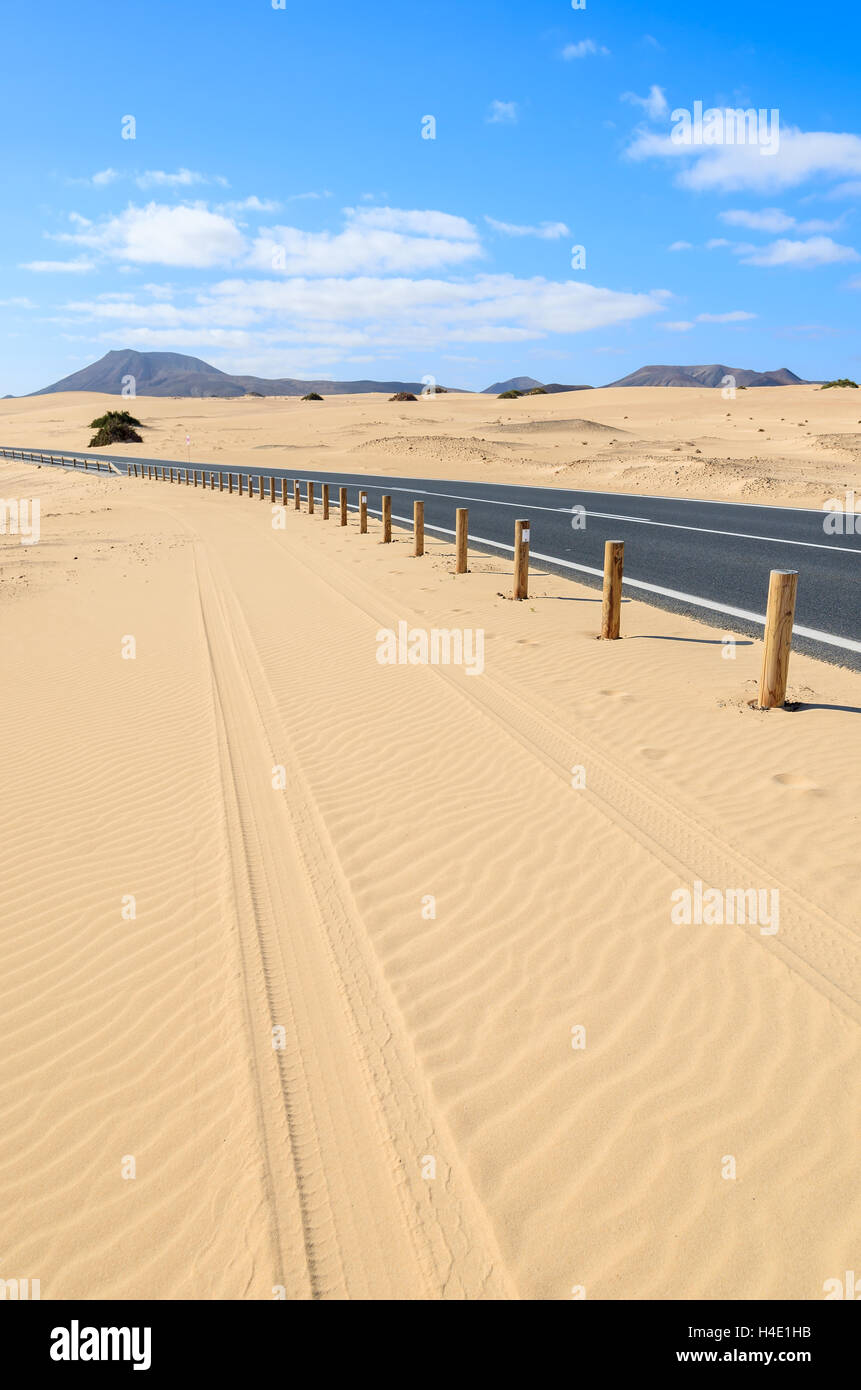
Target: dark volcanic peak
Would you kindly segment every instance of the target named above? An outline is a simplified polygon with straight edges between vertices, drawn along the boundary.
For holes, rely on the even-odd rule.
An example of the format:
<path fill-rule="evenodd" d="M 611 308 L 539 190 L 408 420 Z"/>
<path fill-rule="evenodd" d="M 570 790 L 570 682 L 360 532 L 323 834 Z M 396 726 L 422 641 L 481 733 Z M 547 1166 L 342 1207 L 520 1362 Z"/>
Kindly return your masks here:
<path fill-rule="evenodd" d="M 736 386 L 752 387 L 809 384 L 786 368 L 765 372 L 728 367 L 720 363 L 696 366 L 678 366 L 658 365 L 646 366 L 616 381 L 609 383 L 610 386 L 721 387 L 725 377 L 731 376 Z"/>
<path fill-rule="evenodd" d="M 519 376 L 503 381 L 497 382 L 484 389 L 483 394 L 497 394 L 509 390 L 516 390 L 522 392 L 544 384 L 528 376 Z"/>
<path fill-rule="evenodd" d="M 522 393 L 526 393 L 538 387 L 542 388 L 547 394 L 552 394 L 570 391 L 593 389 L 590 385 L 567 385 L 556 383 L 544 383 L 528 376 L 521 376 L 495 383 L 484 390 L 481 394 L 501 394 L 509 390 L 516 390 Z"/>
<path fill-rule="evenodd" d="M 354 381 L 303 380 L 290 378 L 270 380 L 251 376 L 235 376 L 224 372 L 199 359 L 179 353 L 113 350 L 91 365 L 32 394 L 36 396 L 67 391 L 86 391 L 120 395 L 129 384 L 126 378 L 134 377 L 134 394 L 165 397 L 176 396 L 203 397 L 207 396 L 236 397 L 252 394 L 267 396 L 302 396 L 316 390 L 324 395 L 408 391 L 420 394 L 424 388 L 420 382 L 358 380 Z"/>

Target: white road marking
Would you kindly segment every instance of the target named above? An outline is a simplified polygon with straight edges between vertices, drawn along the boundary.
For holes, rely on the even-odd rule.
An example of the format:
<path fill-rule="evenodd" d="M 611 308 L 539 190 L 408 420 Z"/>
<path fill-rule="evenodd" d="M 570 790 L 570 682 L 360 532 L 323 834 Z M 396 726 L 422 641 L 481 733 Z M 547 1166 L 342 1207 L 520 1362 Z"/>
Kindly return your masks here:
<path fill-rule="evenodd" d="M 586 515 L 601 518 L 673 529 L 681 529 L 704 534 L 712 534 L 751 540 L 849 553 L 861 558 L 861 547 L 846 547 L 822 543 L 750 534 L 655 520 L 623 514 L 605 513 L 582 508 Z M 524 509 L 524 504 L 519 501 L 511 502 L 493 498 L 484 498 L 471 495 L 439 492 L 421 488 L 409 488 L 392 486 L 389 491 L 438 497 L 451 500 Z M 541 511 L 564 515 L 573 515 L 573 508 L 534 504 L 529 509 L 533 511 Z M 823 518 L 829 514 L 822 512 Z"/>
<path fill-rule="evenodd" d="M 622 581 L 623 585 L 675 599 L 693 606 L 739 618 L 765 626 L 765 615 L 721 603 L 681 591 L 624 576 Z M 846 650 L 861 653 L 861 642 L 799 625 L 794 625 L 792 631 L 798 636 Z M 543 561 L 603 578 L 603 570 L 531 550 L 530 560 Z M 468 535 L 468 539 L 478 544 L 512 553 L 515 546 L 474 535 Z M 454 537 L 455 530 L 425 523 L 425 529 Z M 412 527 L 412 518 L 393 514 L 393 519 L 401 522 L 408 527 Z M 370 514 L 381 516 L 381 511 L 368 508 Z"/>

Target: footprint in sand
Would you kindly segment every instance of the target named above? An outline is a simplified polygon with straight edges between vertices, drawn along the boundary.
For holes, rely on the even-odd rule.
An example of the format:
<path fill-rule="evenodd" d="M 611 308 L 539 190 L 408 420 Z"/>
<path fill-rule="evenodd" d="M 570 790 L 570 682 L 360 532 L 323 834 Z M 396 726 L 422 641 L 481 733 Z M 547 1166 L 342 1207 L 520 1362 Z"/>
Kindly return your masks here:
<path fill-rule="evenodd" d="M 775 775 L 772 780 L 778 785 L 794 790 L 802 791 L 821 792 L 821 788 L 812 780 L 800 774 L 784 773 Z"/>
<path fill-rule="evenodd" d="M 657 761 L 665 758 L 668 754 L 667 750 L 660 748 L 647 746 L 639 749 L 640 754 L 645 758 L 651 761 Z"/>
<path fill-rule="evenodd" d="M 604 697 L 618 700 L 631 699 L 630 693 L 622 690 L 602 690 L 598 693 Z"/>

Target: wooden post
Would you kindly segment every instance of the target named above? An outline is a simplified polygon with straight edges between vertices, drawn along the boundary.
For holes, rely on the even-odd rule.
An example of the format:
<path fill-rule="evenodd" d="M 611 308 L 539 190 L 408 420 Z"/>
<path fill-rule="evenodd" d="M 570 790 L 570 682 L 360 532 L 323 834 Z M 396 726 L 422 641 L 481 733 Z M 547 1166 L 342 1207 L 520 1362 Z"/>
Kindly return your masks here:
<path fill-rule="evenodd" d="M 414 503 L 414 556 L 419 557 L 424 555 L 424 501 L 415 500 Z"/>
<path fill-rule="evenodd" d="M 193 486 L 196 488 L 198 485 L 197 469 L 193 470 Z"/>
<path fill-rule="evenodd" d="M 185 482 L 186 486 L 190 486 L 191 479 L 190 478 L 190 474 L 188 468 L 186 468 L 185 473 Z"/>
<path fill-rule="evenodd" d="M 273 475 L 271 476 L 269 482 L 269 497 L 270 503 L 275 503 L 276 499 L 276 481 Z"/>
<path fill-rule="evenodd" d="M 262 475 L 258 475 L 259 497 L 262 503 L 265 499 L 265 481 Z"/>
<path fill-rule="evenodd" d="M 798 571 L 772 570 L 770 574 L 764 640 L 764 647 L 758 701 L 759 707 L 764 709 L 784 706 L 785 701 L 798 577 Z"/>
<path fill-rule="evenodd" d="M 228 492 L 230 496 L 233 492 L 233 474 L 231 470 L 228 475 Z"/>
<path fill-rule="evenodd" d="M 605 544 L 602 607 L 602 622 L 601 637 L 607 639 L 618 639 L 620 634 L 620 616 L 624 553 L 624 541 L 608 540 Z"/>
<path fill-rule="evenodd" d="M 339 524 L 343 527 L 347 525 L 347 488 L 343 486 L 339 488 Z"/>
<path fill-rule="evenodd" d="M 514 562 L 514 582 L 513 599 L 518 600 L 526 599 L 528 595 L 528 580 L 530 529 L 530 524 L 528 518 L 515 521 Z"/>
<path fill-rule="evenodd" d="M 286 508 L 288 501 L 288 485 L 286 477 L 281 479 L 281 505 Z"/>
<path fill-rule="evenodd" d="M 211 470 L 209 475 L 210 483 L 210 491 L 215 490 L 215 473 Z"/>
<path fill-rule="evenodd" d="M 238 495 L 241 496 L 243 495 L 243 476 L 240 471 L 238 474 L 237 472 Z"/>
<path fill-rule="evenodd" d="M 249 499 L 253 501 L 254 495 L 254 481 L 253 477 L 249 471 L 248 478 L 248 491 Z"/>
<path fill-rule="evenodd" d="M 298 480 L 294 480 L 294 509 L 298 511 L 301 509 L 300 484 Z"/>
<path fill-rule="evenodd" d="M 219 471 L 218 477 L 219 479 L 219 492 L 223 492 L 224 488 L 224 477 L 223 473 Z"/>
<path fill-rule="evenodd" d="M 385 495 L 382 498 L 383 541 L 383 543 L 391 543 L 391 496 Z"/>
<path fill-rule="evenodd" d="M 322 516 L 323 520 L 329 520 L 329 485 L 325 483 L 322 486 Z"/>
<path fill-rule="evenodd" d="M 468 521 L 468 509 L 459 507 L 456 511 L 456 574 L 467 573 L 467 543 Z"/>
<path fill-rule="evenodd" d="M 367 494 L 361 491 L 359 492 L 359 507 L 360 533 L 363 534 L 367 533 Z"/>
<path fill-rule="evenodd" d="M 307 502 L 309 515 L 313 514 L 315 509 L 314 488 L 313 482 L 309 480 L 306 485 Z"/>

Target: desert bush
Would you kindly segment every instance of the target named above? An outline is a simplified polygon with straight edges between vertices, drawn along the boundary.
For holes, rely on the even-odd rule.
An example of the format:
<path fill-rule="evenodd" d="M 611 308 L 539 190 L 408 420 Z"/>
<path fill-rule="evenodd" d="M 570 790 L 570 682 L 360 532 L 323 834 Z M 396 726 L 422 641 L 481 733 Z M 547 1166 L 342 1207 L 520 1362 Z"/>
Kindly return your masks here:
<path fill-rule="evenodd" d="M 510 399 L 519 398 L 524 394 L 516 389 L 511 389 L 499 394 L 497 399 Z"/>
<path fill-rule="evenodd" d="M 91 423 L 91 428 L 98 429 L 109 426 L 114 423 L 141 427 L 141 422 L 130 414 L 128 411 L 108 411 L 103 415 L 94 419 Z"/>
<path fill-rule="evenodd" d="M 300 398 L 304 401 L 320 401 L 324 399 L 321 395 L 315 392 L 311 392 Z"/>
<path fill-rule="evenodd" d="M 398 392 L 390 398 L 390 402 L 397 402 L 416 401 L 417 397 L 413 394 L 409 392 Z"/>
<path fill-rule="evenodd" d="M 114 443 L 137 442 L 143 442 L 141 437 L 134 428 L 122 421 L 113 420 L 102 426 L 90 441 L 88 448 L 103 447 Z"/>
<path fill-rule="evenodd" d="M 851 388 L 858 389 L 858 384 L 849 378 L 842 378 L 833 380 L 823 384 L 820 389 L 843 388 Z"/>

